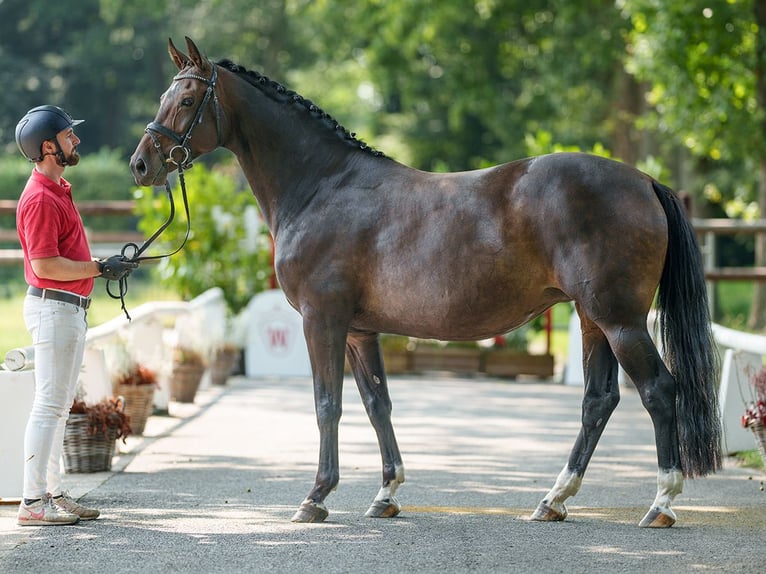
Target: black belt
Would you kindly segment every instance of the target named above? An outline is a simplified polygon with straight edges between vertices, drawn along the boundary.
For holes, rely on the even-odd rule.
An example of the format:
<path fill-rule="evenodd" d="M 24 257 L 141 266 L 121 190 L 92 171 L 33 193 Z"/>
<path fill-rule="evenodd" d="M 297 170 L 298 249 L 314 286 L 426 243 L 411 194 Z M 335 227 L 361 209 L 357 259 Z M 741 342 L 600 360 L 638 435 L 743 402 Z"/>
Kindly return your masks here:
<path fill-rule="evenodd" d="M 42 289 L 32 286 L 27 289 L 27 294 L 44 299 L 49 299 L 72 304 L 87 310 L 90 306 L 91 300 L 89 297 L 85 297 L 74 294 L 53 289 Z"/>

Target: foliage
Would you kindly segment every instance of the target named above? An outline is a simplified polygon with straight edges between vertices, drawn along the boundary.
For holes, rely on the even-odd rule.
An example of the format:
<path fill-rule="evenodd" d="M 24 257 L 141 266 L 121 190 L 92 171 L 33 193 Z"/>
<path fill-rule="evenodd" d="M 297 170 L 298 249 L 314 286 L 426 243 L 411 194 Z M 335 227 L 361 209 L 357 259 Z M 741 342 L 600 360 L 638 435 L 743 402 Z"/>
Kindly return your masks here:
<path fill-rule="evenodd" d="M 173 349 L 173 362 L 176 364 L 182 364 L 188 366 L 205 367 L 205 360 L 202 353 L 192 348 L 179 346 Z"/>
<path fill-rule="evenodd" d="M 113 150 L 123 178 L 128 178 L 127 161 L 175 70 L 166 53 L 166 39 L 190 35 L 212 59 L 228 57 L 249 68 L 259 70 L 312 99 L 375 148 L 416 167 L 435 170 L 461 170 L 503 162 L 531 153 L 545 132 L 550 145 L 590 150 L 599 144 L 617 158 L 638 166 L 731 217 L 757 217 L 757 185 L 762 178 L 760 203 L 766 206 L 766 123 L 763 62 L 766 24 L 761 1 L 733 0 L 703 4 L 684 0 L 471 0 L 373 0 L 369 2 L 286 0 L 173 0 L 166 2 L 103 0 L 29 0 L 25 2 L 0 2 L 0 56 L 5 64 L 0 73 L 5 91 L 0 95 L 0 141 L 9 155 L 19 156 L 12 139 L 15 122 L 28 108 L 41 103 L 58 103 L 87 122 L 78 128 L 84 161 L 106 146 Z M 101 175 L 88 176 L 80 167 L 70 173 L 83 197 L 91 198 L 88 183 L 100 198 L 124 198 L 125 183 L 105 183 Z M 4 185 L 5 165 L 0 166 L 0 192 L 17 196 L 20 184 Z"/>
<path fill-rule="evenodd" d="M 192 298 L 215 286 L 222 288 L 229 310 L 236 313 L 248 304 L 253 295 L 268 288 L 271 275 L 271 242 L 269 232 L 259 216 L 256 203 L 249 191 L 238 189 L 235 179 L 220 169 L 210 170 L 200 163 L 185 174 L 191 221 L 191 228 L 187 243 L 181 251 L 160 261 L 156 270 L 163 285 L 176 291 L 182 299 Z M 156 231 L 167 219 L 168 209 L 166 196 L 157 196 L 145 187 L 135 190 L 136 214 L 140 217 L 139 228 L 148 236 Z M 160 236 L 150 252 L 157 254 L 171 251 L 181 245 L 186 231 L 186 221 L 182 205 L 180 184 L 176 183 L 172 190 L 177 204 L 177 218 Z"/>
<path fill-rule="evenodd" d="M 112 433 L 116 433 L 115 438 L 120 439 L 124 442 L 126 437 L 132 433 L 129 417 L 124 411 L 124 404 L 122 398 L 107 398 L 97 403 L 90 405 L 79 399 L 74 401 L 70 409 L 70 414 L 86 414 L 88 418 L 88 434 L 92 435 L 101 434 L 105 437 L 110 437 Z"/>
<path fill-rule="evenodd" d="M 127 165 L 116 151 L 105 148 L 96 153 L 83 155 L 79 164 L 75 167 L 66 170 L 64 176 L 72 185 L 72 191 L 75 202 L 106 199 L 115 200 L 131 200 L 132 178 Z M 18 199 L 33 169 L 33 165 L 16 152 L 13 156 L 0 158 L 0 199 Z M 135 229 L 135 218 L 109 216 L 88 216 L 86 223 L 89 229 L 114 231 Z M 15 229 L 15 218 L 11 216 L 0 217 L 0 229 Z"/>
<path fill-rule="evenodd" d="M 751 1 L 731 0 L 710 6 L 679 0 L 634 0 L 620 2 L 632 25 L 628 69 L 651 83 L 648 97 L 655 111 L 646 118 L 661 130 L 671 133 L 693 153 L 713 160 L 726 159 L 740 160 L 754 153 L 762 157 L 766 151 L 760 121 L 764 113 L 757 100 L 755 82 L 757 24 L 754 20 Z"/>
<path fill-rule="evenodd" d="M 563 1 L 454 2 L 428 3 L 418 0 L 382 0 L 372 3 L 307 3 L 301 14 L 310 24 L 317 65 L 331 73 L 351 55 L 362 72 L 360 88 L 362 103 L 374 103 L 378 115 L 373 126 L 382 135 L 395 132 L 405 139 L 413 165 L 424 169 L 449 170 L 477 168 L 523 156 L 523 135 L 547 128 L 560 140 L 589 148 L 596 141 L 605 141 L 618 121 L 609 121 L 611 112 L 620 108 L 609 104 L 611 97 L 618 101 L 612 87 L 620 70 L 619 59 L 623 49 L 621 30 L 628 24 L 609 2 L 590 3 L 587 11 L 578 3 Z"/>
<path fill-rule="evenodd" d="M 766 368 L 762 368 L 750 377 L 750 381 L 752 388 L 754 394 L 751 401 L 746 405 L 746 409 L 742 419 L 742 425 L 746 428 L 756 425 L 766 426 Z"/>
<path fill-rule="evenodd" d="M 151 370 L 145 366 L 140 364 L 133 364 L 126 372 L 122 373 L 116 378 L 115 383 L 117 385 L 130 385 L 134 386 L 145 385 L 152 385 L 159 389 L 159 386 L 156 374 Z"/>

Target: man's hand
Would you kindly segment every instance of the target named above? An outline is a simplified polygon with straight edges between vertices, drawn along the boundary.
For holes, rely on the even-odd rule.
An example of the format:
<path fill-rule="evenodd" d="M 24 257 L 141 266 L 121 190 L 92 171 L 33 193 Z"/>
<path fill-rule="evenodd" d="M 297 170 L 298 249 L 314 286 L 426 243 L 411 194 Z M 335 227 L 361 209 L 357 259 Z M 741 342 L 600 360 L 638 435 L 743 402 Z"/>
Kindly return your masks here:
<path fill-rule="evenodd" d="M 138 267 L 138 262 L 130 261 L 122 255 L 114 255 L 107 258 L 98 260 L 97 262 L 99 267 L 100 277 L 110 280 L 117 281 L 129 275 L 132 271 Z"/>

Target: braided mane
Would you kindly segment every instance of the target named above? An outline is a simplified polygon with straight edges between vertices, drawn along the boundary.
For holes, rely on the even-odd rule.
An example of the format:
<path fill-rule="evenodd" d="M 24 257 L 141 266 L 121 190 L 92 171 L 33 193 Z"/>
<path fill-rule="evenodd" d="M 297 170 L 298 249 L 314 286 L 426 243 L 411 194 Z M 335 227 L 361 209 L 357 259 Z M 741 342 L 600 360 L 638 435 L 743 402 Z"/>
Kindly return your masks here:
<path fill-rule="evenodd" d="M 297 106 L 307 111 L 311 118 L 316 120 L 326 128 L 334 132 L 340 139 L 357 148 L 378 157 L 387 157 L 381 152 L 376 150 L 357 138 L 332 117 L 311 101 L 288 89 L 281 84 L 255 71 L 249 70 L 225 58 L 216 62 L 216 64 L 238 75 L 260 90 L 269 98 L 280 103 Z"/>

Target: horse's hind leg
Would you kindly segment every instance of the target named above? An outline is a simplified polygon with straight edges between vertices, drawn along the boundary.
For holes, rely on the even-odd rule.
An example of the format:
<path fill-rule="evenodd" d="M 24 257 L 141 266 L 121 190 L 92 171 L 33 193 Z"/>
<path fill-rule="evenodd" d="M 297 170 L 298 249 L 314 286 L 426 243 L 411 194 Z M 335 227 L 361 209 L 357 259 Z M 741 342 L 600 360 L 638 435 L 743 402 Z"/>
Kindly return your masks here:
<path fill-rule="evenodd" d="M 618 363 L 605 335 L 592 321 L 580 313 L 582 328 L 583 361 L 585 386 L 582 407 L 582 421 L 581 428 L 566 465 L 559 475 L 553 487 L 539 504 L 531 518 L 538 521 L 562 521 L 568 516 L 565 501 L 579 491 L 583 476 L 607 422 L 619 402 Z"/>
<path fill-rule="evenodd" d="M 347 343 L 347 356 L 356 380 L 361 397 L 372 425 L 377 435 L 382 459 L 382 485 L 372 504 L 366 513 L 366 517 L 392 517 L 397 515 L 401 508 L 394 496 L 399 485 L 404 482 L 404 469 L 391 421 L 392 406 L 381 356 L 378 334 L 354 334 L 349 336 Z"/>
<path fill-rule="evenodd" d="M 644 406 L 651 417 L 654 429 L 658 463 L 657 495 L 650 509 L 638 525 L 642 527 L 663 528 L 672 526 L 677 520 L 671 506 L 672 501 L 682 490 L 683 485 L 676 414 L 676 382 L 666 367 L 659 354 L 646 329 L 622 329 L 615 345 L 615 351 L 624 369 L 636 386 Z"/>

